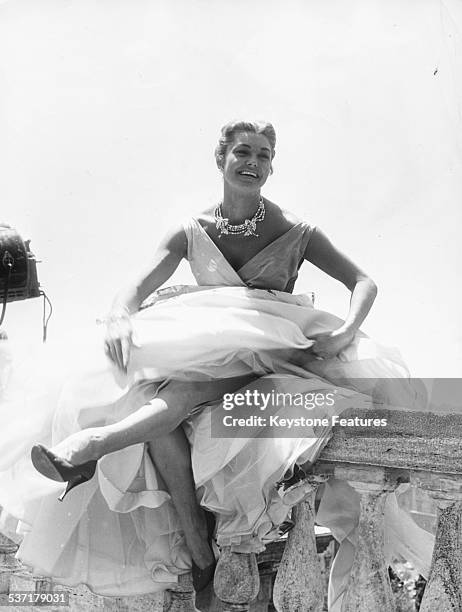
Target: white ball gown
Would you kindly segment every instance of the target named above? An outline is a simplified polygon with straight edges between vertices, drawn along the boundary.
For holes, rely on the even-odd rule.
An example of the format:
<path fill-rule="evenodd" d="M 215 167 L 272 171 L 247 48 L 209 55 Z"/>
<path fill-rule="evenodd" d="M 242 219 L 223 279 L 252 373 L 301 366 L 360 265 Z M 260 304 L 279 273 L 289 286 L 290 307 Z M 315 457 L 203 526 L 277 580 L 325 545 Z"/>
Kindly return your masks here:
<path fill-rule="evenodd" d="M 238 271 L 234 270 L 194 217 L 184 224 L 188 242 L 188 259 L 198 285 L 158 292 L 154 305 L 132 316 L 135 341 L 127 375 L 120 374 L 108 361 L 98 343 L 85 339 L 82 350 L 64 355 L 60 348 L 47 347 L 29 370 L 14 369 L 1 404 L 2 433 L 0 445 L 0 531 L 21 542 L 17 556 L 40 574 L 53 576 L 57 582 L 72 585 L 82 583 L 102 595 L 126 595 L 150 593 L 167 588 L 192 566 L 175 510 L 144 444 L 137 444 L 101 458 L 93 479 L 72 491 L 62 503 L 56 500 L 64 485 L 50 481 L 33 470 L 29 456 L 31 445 L 40 442 L 50 447 L 79 429 L 118 421 L 154 396 L 160 382 L 170 378 L 196 379 L 207 377 L 225 378 L 252 372 L 262 375 L 247 389 L 296 393 L 336 390 L 346 406 L 371 406 L 370 396 L 341 382 L 359 378 L 406 378 L 409 374 L 397 350 L 378 345 L 360 332 L 338 358 L 314 362 L 309 371 L 289 361 L 288 354 L 312 345 L 307 336 L 339 327 L 341 319 L 314 308 L 308 296 L 290 294 L 314 228 L 300 222 L 257 254 Z M 298 462 L 314 461 L 330 437 L 331 427 L 307 430 L 306 438 L 243 437 L 212 438 L 210 423 L 216 404 L 192 412 L 184 426 L 190 441 L 195 480 L 201 504 L 218 514 L 218 542 L 241 552 L 262 551 L 266 543 L 278 537 L 278 527 L 286 518 L 291 504 L 279 494 L 275 484 Z M 326 487 L 318 515 L 318 522 L 330 527 L 346 551 L 337 565 L 331 590 L 331 610 L 337 609 L 351 557 L 347 549 L 354 546 L 358 499 L 348 485 L 332 480 Z M 432 537 L 418 529 L 397 505 L 395 496 L 387 506 L 388 549 L 408 553 L 422 572 L 429 565 Z M 406 546 L 408 540 L 415 543 L 416 533 L 423 543 L 417 552 Z M 326 416 L 335 408 L 325 408 Z"/>

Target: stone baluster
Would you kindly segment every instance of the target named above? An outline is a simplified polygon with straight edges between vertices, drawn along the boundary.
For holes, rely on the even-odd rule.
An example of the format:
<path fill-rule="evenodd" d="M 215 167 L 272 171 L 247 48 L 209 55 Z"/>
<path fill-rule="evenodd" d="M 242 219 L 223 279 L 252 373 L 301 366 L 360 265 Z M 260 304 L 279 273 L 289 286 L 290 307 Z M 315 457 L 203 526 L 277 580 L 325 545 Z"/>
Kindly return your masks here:
<path fill-rule="evenodd" d="M 9 593 L 12 575 L 22 566 L 15 557 L 18 546 L 4 535 L 0 534 L 0 593 Z"/>
<path fill-rule="evenodd" d="M 190 573 L 178 576 L 178 584 L 165 592 L 163 612 L 197 612 L 195 605 L 195 594 L 192 582 L 192 577 Z"/>
<path fill-rule="evenodd" d="M 438 507 L 438 523 L 430 573 L 421 606 L 421 612 L 433 612 L 437 610 L 441 612 L 453 612 L 457 610 L 462 610 L 462 480 L 459 478 L 419 472 L 412 475 L 412 482 L 427 491 L 436 502 Z"/>
<path fill-rule="evenodd" d="M 221 554 L 215 571 L 214 586 L 216 595 L 223 604 L 223 612 L 247 612 L 251 601 L 257 597 L 260 585 L 258 569 L 255 554 L 239 553 L 232 552 L 230 547 L 222 547 Z"/>
<path fill-rule="evenodd" d="M 273 602 L 278 612 L 291 612 L 295 610 L 299 612 L 322 612 L 324 602 L 324 586 L 321 574 L 321 568 L 317 553 L 314 525 L 314 507 L 316 491 L 319 485 L 327 479 L 323 476 L 312 476 L 299 483 L 300 488 L 305 487 L 306 497 L 293 510 L 294 527 L 289 533 L 287 543 L 279 567 L 273 591 Z"/>
<path fill-rule="evenodd" d="M 392 471 L 388 471 L 384 468 L 360 466 L 340 466 L 335 468 L 335 477 L 347 481 L 356 490 L 360 497 L 360 512 L 358 530 L 358 540 L 348 584 L 341 608 L 342 612 L 369 612 L 373 611 L 388 612 L 395 612 L 395 607 L 393 595 L 388 575 L 388 568 L 384 553 L 384 509 L 387 494 L 397 486 L 397 481 Z"/>

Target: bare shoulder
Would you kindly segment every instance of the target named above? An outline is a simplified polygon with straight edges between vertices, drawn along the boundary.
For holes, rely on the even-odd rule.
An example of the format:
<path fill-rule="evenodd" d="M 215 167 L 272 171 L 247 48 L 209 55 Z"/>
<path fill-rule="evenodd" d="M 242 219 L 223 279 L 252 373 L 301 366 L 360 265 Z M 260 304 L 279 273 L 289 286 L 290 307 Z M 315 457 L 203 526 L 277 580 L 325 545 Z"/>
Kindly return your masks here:
<path fill-rule="evenodd" d="M 268 200 L 265 200 L 268 219 L 272 221 L 270 222 L 281 229 L 281 230 L 286 231 L 297 225 L 303 221 L 300 218 L 292 212 Z"/>
<path fill-rule="evenodd" d="M 194 215 L 194 217 L 200 224 L 203 228 L 207 228 L 211 225 L 215 225 L 215 206 L 212 206 Z"/>
<path fill-rule="evenodd" d="M 213 218 L 216 206 L 214 205 L 215 206 L 211 206 L 199 213 L 199 216 Z"/>
<path fill-rule="evenodd" d="M 179 254 L 183 256 L 187 253 L 187 238 L 185 230 L 182 224 L 178 224 L 171 227 L 166 233 L 161 240 L 159 246 L 160 250 L 165 250 Z"/>

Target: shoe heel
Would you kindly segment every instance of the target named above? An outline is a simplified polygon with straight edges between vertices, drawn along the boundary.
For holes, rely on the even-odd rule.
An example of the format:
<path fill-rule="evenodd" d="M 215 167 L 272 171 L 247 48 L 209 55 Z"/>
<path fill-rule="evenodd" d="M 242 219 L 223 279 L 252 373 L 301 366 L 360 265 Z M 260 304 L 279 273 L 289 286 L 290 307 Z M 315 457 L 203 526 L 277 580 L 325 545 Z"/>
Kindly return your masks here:
<path fill-rule="evenodd" d="M 63 501 L 66 496 L 72 489 L 81 484 L 88 481 L 89 480 L 85 477 L 80 475 L 74 479 L 70 480 L 67 484 L 66 488 L 63 492 L 58 498 L 59 501 Z"/>
<path fill-rule="evenodd" d="M 89 481 L 95 474 L 97 462 L 95 461 L 90 461 L 83 465 L 79 466 L 82 471 L 68 481 L 65 491 L 58 497 L 58 501 L 63 501 L 67 494 L 74 488 L 79 485 Z"/>

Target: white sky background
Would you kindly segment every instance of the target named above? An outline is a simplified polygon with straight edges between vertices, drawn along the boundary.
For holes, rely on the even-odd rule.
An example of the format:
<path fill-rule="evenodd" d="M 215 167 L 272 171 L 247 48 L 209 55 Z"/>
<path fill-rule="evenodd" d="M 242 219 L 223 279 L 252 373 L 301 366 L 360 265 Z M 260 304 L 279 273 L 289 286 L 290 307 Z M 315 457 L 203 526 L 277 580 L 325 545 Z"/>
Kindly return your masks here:
<path fill-rule="evenodd" d="M 93 325 L 96 317 L 106 312 L 116 291 L 148 267 L 158 240 L 171 224 L 218 201 L 222 188 L 212 153 L 222 124 L 234 117 L 266 118 L 275 124 L 278 140 L 273 174 L 264 190 L 264 195 L 321 228 L 379 284 L 379 297 L 362 329 L 380 341 L 399 346 L 416 376 L 461 376 L 462 339 L 460 290 L 462 174 L 462 91 L 462 0 L 276 0 L 7 0 L 0 2 L 0 218 L 17 228 L 41 260 L 38 277 L 55 305 L 49 329 L 49 341 Z M 305 263 L 295 292 L 316 291 L 318 307 L 345 316 L 349 294 L 341 285 Z M 24 344 L 41 343 L 41 301 L 9 304 L 5 326 L 11 338 Z M 185 263 L 169 284 L 194 282 Z"/>

